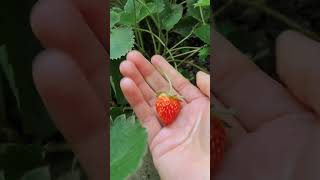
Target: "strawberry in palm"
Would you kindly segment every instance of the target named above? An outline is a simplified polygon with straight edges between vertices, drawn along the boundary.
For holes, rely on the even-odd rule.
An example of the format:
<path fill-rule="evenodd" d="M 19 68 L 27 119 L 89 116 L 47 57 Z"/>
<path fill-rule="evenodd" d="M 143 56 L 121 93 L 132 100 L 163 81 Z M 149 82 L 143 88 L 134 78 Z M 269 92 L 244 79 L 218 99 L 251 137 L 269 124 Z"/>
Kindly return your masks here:
<path fill-rule="evenodd" d="M 155 105 L 156 106 L 156 110 L 160 119 L 161 123 L 165 126 L 170 125 L 177 117 L 181 109 L 181 100 L 182 100 L 180 96 L 174 95 L 172 93 L 172 84 L 170 80 L 166 74 L 164 74 L 169 83 L 169 91 L 167 92 L 162 92 L 158 93 Z"/>

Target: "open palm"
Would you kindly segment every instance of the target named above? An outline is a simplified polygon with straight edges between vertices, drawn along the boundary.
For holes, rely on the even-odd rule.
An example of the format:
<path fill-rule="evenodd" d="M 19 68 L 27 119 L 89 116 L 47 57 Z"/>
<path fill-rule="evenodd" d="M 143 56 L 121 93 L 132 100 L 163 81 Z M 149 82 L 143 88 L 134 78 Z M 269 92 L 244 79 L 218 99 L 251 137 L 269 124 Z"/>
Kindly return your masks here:
<path fill-rule="evenodd" d="M 151 59 L 152 64 L 136 51 L 128 53 L 127 60 L 122 62 L 120 66 L 120 70 L 124 77 L 121 82 L 121 87 L 125 96 L 143 125 L 148 130 L 148 139 L 150 148 L 156 168 L 157 168 L 162 179 L 203 179 L 198 175 L 200 174 L 204 177 L 209 177 L 210 145 L 210 102 L 208 97 L 199 89 L 193 85 L 179 73 L 161 56 L 155 56 Z M 182 108 L 175 122 L 168 126 L 162 127 L 157 117 L 154 106 L 155 104 L 156 92 L 161 91 L 167 91 L 169 87 L 168 83 L 160 72 L 164 72 L 171 80 L 176 94 L 183 96 Z M 182 174 L 186 175 L 183 178 Z"/>
<path fill-rule="evenodd" d="M 220 170 L 215 178 L 217 180 L 262 180 L 266 179 L 281 180 L 285 179 L 296 180 L 306 179 L 311 180 L 319 179 L 320 173 L 318 168 L 320 164 L 320 145 L 319 141 L 320 135 L 319 117 L 320 111 L 320 98 L 319 93 L 320 87 L 318 81 L 320 75 L 319 68 L 320 47 L 319 43 L 313 41 L 297 33 L 289 31 L 281 35 L 277 41 L 277 71 L 286 87 L 269 77 L 257 67 L 250 60 L 227 41 L 218 33 L 213 32 L 215 54 L 213 63 L 215 68 L 215 75 L 212 80 L 219 86 L 214 86 L 213 93 L 217 100 L 212 103 L 222 102 L 216 106 L 224 105 L 234 108 L 237 112 L 234 117 L 226 117 L 231 125 L 229 146 L 223 163 Z"/>

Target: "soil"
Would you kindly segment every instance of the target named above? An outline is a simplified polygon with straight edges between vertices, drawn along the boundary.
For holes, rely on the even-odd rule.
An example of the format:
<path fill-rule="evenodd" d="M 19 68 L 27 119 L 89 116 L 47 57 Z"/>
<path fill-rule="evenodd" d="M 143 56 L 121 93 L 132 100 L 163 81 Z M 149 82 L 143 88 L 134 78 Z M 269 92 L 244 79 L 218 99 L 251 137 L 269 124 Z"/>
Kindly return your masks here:
<path fill-rule="evenodd" d="M 127 180 L 160 180 L 160 178 L 157 171 L 154 166 L 152 159 L 152 157 L 150 153 L 150 151 L 148 151 L 148 152 L 145 157 L 144 156 L 143 162 L 141 166 L 137 172 L 129 177 Z"/>

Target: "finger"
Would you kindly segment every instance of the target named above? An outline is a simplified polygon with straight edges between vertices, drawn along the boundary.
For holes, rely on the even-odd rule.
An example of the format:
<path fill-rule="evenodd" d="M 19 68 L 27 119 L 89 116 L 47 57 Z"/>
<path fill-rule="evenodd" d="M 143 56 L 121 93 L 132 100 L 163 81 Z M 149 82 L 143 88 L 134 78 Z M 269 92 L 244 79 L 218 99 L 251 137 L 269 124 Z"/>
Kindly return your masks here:
<path fill-rule="evenodd" d="M 279 121 L 270 122 L 254 133 L 250 133 L 226 152 L 224 160 L 215 179 L 222 180 L 233 180 L 235 176 L 240 180 L 246 180 L 250 179 L 254 180 L 263 178 L 261 179 L 289 179 L 293 180 L 304 179 L 311 179 L 304 177 L 294 178 L 301 170 L 305 170 L 305 166 L 308 159 L 310 164 L 310 154 L 318 150 L 315 141 L 318 137 L 319 128 L 313 118 L 310 114 L 299 114 L 284 118 Z M 312 154 L 316 160 L 319 160 L 318 155 Z M 241 162 L 247 162 L 244 164 Z"/>
<path fill-rule="evenodd" d="M 236 143 L 241 139 L 247 134 L 247 132 L 243 126 L 241 124 L 237 118 L 230 114 L 227 115 L 221 114 L 218 113 L 221 112 L 225 111 L 226 108 L 225 107 L 214 95 L 213 97 L 213 101 L 212 99 L 213 107 L 216 107 L 216 109 L 219 119 L 223 120 L 226 123 L 230 126 L 230 128 L 226 127 L 225 129 L 227 133 L 227 148 L 231 148 L 232 144 Z M 213 117 L 213 114 L 211 114 L 211 117 Z"/>
<path fill-rule="evenodd" d="M 106 150 L 107 146 L 106 142 L 106 131 L 107 125 L 106 120 L 107 116 L 102 104 L 78 67 L 70 57 L 63 53 L 55 50 L 47 50 L 36 57 L 33 67 L 33 76 L 36 87 L 42 98 L 44 103 L 56 125 L 73 148 L 82 165 L 91 179 L 106 179 L 106 159 L 107 161 Z"/>
<path fill-rule="evenodd" d="M 142 76 L 134 64 L 130 61 L 123 61 L 120 65 L 120 72 L 121 72 L 123 76 L 127 77 L 133 80 L 134 82 L 140 90 L 144 98 L 148 103 L 150 107 L 154 106 L 155 102 L 156 93 L 153 91 L 143 78 Z"/>
<path fill-rule="evenodd" d="M 143 126 L 147 129 L 148 133 L 148 141 L 150 145 L 152 141 L 156 135 L 157 135 L 161 128 L 161 126 L 152 109 L 144 99 L 142 94 L 141 93 L 141 92 L 137 86 L 134 82 L 134 81 L 126 77 L 121 80 L 120 85 L 124 95 L 128 101 L 131 107 L 132 107 L 138 118 L 141 122 Z"/>
<path fill-rule="evenodd" d="M 176 91 L 184 97 L 184 98 L 188 103 L 193 101 L 194 100 L 199 98 L 204 97 L 204 96 L 197 87 L 196 87 L 191 83 L 184 77 L 166 61 L 162 56 L 156 55 L 154 56 L 153 56 L 151 61 L 154 66 L 161 72 L 165 73 L 169 77 L 172 82 L 172 84 Z"/>
<path fill-rule="evenodd" d="M 106 81 L 107 83 L 106 74 L 107 65 L 106 63 L 107 55 L 105 50 L 83 19 L 78 9 L 70 1 L 60 0 L 41 0 L 43 1 L 38 1 L 32 11 L 31 20 L 32 27 L 35 34 L 46 48 L 52 48 L 59 49 L 70 54 L 85 74 L 90 83 L 94 88 L 99 96 L 101 101 L 105 102 L 107 94 Z"/>
<path fill-rule="evenodd" d="M 237 117 L 248 131 L 252 131 L 256 129 L 264 123 L 293 113 L 299 113 L 304 111 L 302 108 L 281 85 L 261 71 L 249 59 L 223 38 L 220 34 L 213 32 L 213 49 L 215 53 L 213 53 L 213 65 L 215 69 L 213 79 L 215 86 L 213 86 L 213 92 L 223 103 L 237 111 Z"/>
<path fill-rule="evenodd" d="M 202 92 L 203 93 L 210 98 L 210 75 L 207 74 L 201 71 L 199 71 L 196 75 L 196 83 L 198 87 Z"/>
<path fill-rule="evenodd" d="M 155 92 L 165 92 L 169 90 L 169 85 L 168 83 L 157 70 L 140 52 L 136 51 L 131 51 L 127 56 L 127 60 L 133 62 L 145 80 L 149 85 Z M 174 90 L 172 91 L 176 94 L 179 94 Z M 183 102 L 184 103 L 185 103 L 184 99 Z"/>
<path fill-rule="evenodd" d="M 319 81 L 320 73 L 320 60 L 319 62 L 320 54 L 320 43 L 307 38 L 299 33 L 291 31 L 287 31 L 278 37 L 277 42 L 278 72 L 281 78 L 292 92 L 302 102 L 314 111 L 320 115 L 320 85 Z"/>
<path fill-rule="evenodd" d="M 109 9 L 108 5 L 108 1 L 96 0 L 89 0 L 91 1 L 85 0 L 72 0 L 80 10 L 83 17 L 88 25 L 99 39 L 106 49 L 109 49 L 109 44 L 107 44 L 107 40 L 109 35 L 108 30 L 109 19 L 107 11 Z"/>

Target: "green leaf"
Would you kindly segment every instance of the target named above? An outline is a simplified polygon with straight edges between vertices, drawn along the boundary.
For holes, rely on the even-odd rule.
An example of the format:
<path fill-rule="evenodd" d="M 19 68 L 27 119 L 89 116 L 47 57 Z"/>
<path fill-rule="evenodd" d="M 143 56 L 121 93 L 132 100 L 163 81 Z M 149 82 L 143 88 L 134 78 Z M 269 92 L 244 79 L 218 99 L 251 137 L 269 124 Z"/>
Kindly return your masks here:
<path fill-rule="evenodd" d="M 172 29 L 179 21 L 182 17 L 183 12 L 183 8 L 182 5 L 178 5 L 174 4 L 172 5 L 161 13 L 161 19 L 162 17 L 161 26 L 162 28 L 168 31 Z"/>
<path fill-rule="evenodd" d="M 201 26 L 195 29 L 194 34 L 200 39 L 207 44 L 211 44 L 210 33 L 210 25 L 208 24 L 204 24 L 206 25 L 201 25 Z"/>
<path fill-rule="evenodd" d="M 131 12 L 139 11 L 141 7 L 141 4 L 136 1 L 138 0 L 127 0 L 127 1 L 124 7 L 124 11 L 128 13 L 133 13 Z"/>
<path fill-rule="evenodd" d="M 49 169 L 46 165 L 45 167 L 42 167 L 36 168 L 27 172 L 20 180 L 51 180 Z"/>
<path fill-rule="evenodd" d="M 162 9 L 161 8 L 160 6 L 160 9 L 155 6 L 160 3 L 151 2 L 147 3 L 143 2 L 143 0 L 139 1 L 135 0 L 128 0 L 124 8 L 124 10 L 120 15 L 120 23 L 126 25 L 134 25 L 138 23 L 146 17 Z"/>
<path fill-rule="evenodd" d="M 189 16 L 184 16 L 175 26 L 173 30 L 175 32 L 185 37 L 192 31 L 193 27 L 195 27 L 198 22 L 193 17 Z"/>
<path fill-rule="evenodd" d="M 112 29 L 116 23 L 118 23 L 120 20 L 120 14 L 117 12 L 113 10 L 111 10 L 110 15 L 110 29 Z"/>
<path fill-rule="evenodd" d="M 160 13 L 165 9 L 165 5 L 164 0 L 154 0 L 153 2 L 155 6 L 153 13 Z"/>
<path fill-rule="evenodd" d="M 198 0 L 198 2 L 193 5 L 196 7 L 203 7 L 210 6 L 210 1 L 208 0 Z"/>
<path fill-rule="evenodd" d="M 119 64 L 120 66 L 121 61 L 111 61 L 110 64 L 110 76 L 111 74 L 110 80 L 112 80 L 111 88 L 113 88 L 111 92 L 115 93 L 114 94 L 115 100 L 116 98 L 116 103 L 119 105 L 123 105 L 127 104 L 127 102 L 124 96 L 120 87 L 120 81 L 122 77 L 122 76 L 119 69 Z"/>
<path fill-rule="evenodd" d="M 196 19 L 200 22 L 202 22 L 201 14 L 200 11 L 200 7 L 196 7 L 193 5 L 197 3 L 197 0 L 186 0 L 187 2 L 187 11 L 188 15 L 189 15 Z M 211 14 L 211 11 L 209 7 L 203 7 L 202 9 L 203 15 L 205 22 L 209 22 Z"/>
<path fill-rule="evenodd" d="M 110 162 L 110 174 L 111 180 L 123 180 L 138 169 L 142 162 L 141 162 L 143 157 L 147 151 L 147 133 L 145 129 L 141 127 L 140 123 L 136 121 L 134 116 L 130 116 L 127 120 L 125 115 L 119 115 L 114 122 L 110 132 L 110 157 L 111 161 Z"/>
<path fill-rule="evenodd" d="M 204 46 L 206 47 L 201 48 L 198 55 L 200 60 L 200 61 L 205 62 L 210 53 L 210 49 L 209 46 Z"/>
<path fill-rule="evenodd" d="M 123 56 L 124 56 L 133 48 L 134 44 L 134 37 L 132 29 L 128 27 L 121 27 L 119 28 L 113 29 L 111 30 L 110 39 L 110 59 L 118 59 Z"/>

